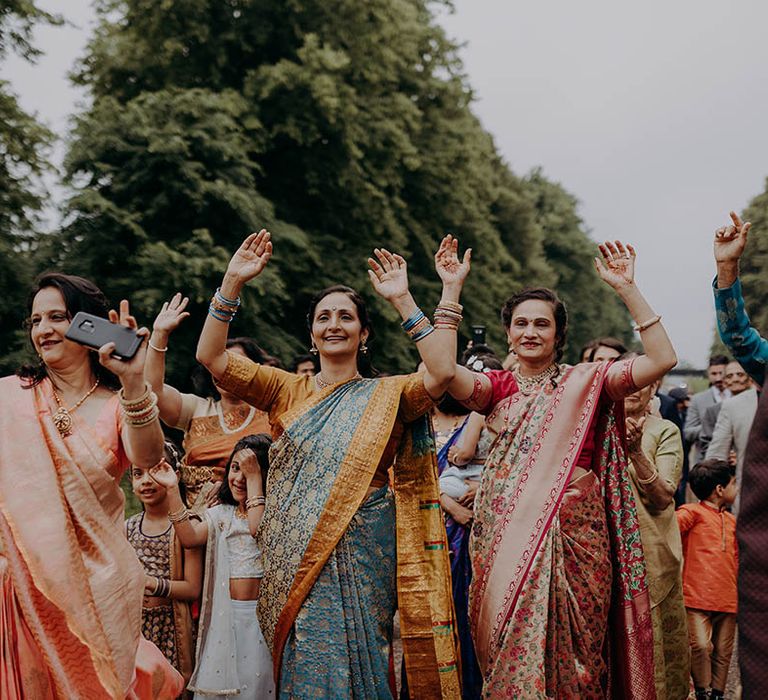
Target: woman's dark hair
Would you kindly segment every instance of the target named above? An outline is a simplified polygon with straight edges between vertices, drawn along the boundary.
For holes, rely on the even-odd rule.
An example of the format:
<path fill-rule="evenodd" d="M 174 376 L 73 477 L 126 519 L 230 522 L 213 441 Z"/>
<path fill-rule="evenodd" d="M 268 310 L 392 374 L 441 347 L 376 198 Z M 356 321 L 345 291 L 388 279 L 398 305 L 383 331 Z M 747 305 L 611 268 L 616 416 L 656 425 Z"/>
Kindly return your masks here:
<path fill-rule="evenodd" d="M 362 330 L 368 330 L 368 336 L 365 344 L 369 347 L 374 336 L 374 332 L 364 299 L 353 289 L 344 285 L 333 285 L 322 290 L 311 299 L 307 316 L 307 327 L 311 335 L 314 318 L 317 305 L 327 296 L 334 293 L 341 293 L 346 295 L 355 305 Z M 365 377 L 378 376 L 377 372 L 370 362 L 370 349 L 365 352 L 358 350 L 357 357 L 358 371 Z"/>
<path fill-rule="evenodd" d="M 237 337 L 226 340 L 226 349 L 237 346 L 241 347 L 247 358 L 256 363 L 274 366 L 279 365 L 279 361 L 271 356 L 250 337 Z M 196 395 L 217 400 L 221 397 L 214 384 L 210 372 L 203 366 L 199 364 L 191 369 L 190 378 Z"/>
<path fill-rule="evenodd" d="M 31 316 L 33 303 L 36 295 L 43 289 L 54 288 L 60 292 L 63 298 L 68 318 L 71 320 L 77 312 L 82 311 L 104 318 L 108 318 L 109 303 L 102 291 L 93 283 L 83 277 L 56 272 L 46 272 L 37 277 L 27 299 L 27 314 Z M 31 388 L 39 383 L 49 375 L 42 359 L 37 365 L 25 364 L 16 372 L 24 381 L 25 388 Z M 115 389 L 121 387 L 118 378 L 99 363 L 97 354 L 94 350 L 89 355 L 92 370 L 102 385 Z M 35 351 L 31 338 L 31 324 L 28 320 L 28 337 Z"/>
<path fill-rule="evenodd" d="M 620 356 L 627 353 L 627 347 L 619 339 L 612 337 L 603 337 L 593 340 L 594 345 L 589 357 L 589 362 L 593 361 L 595 355 L 598 348 L 602 346 L 610 348 L 616 351 Z"/>
<path fill-rule="evenodd" d="M 480 356 L 486 356 L 497 357 L 495 351 L 489 346 L 485 344 L 473 344 L 473 345 L 465 349 L 459 359 L 459 364 L 466 365 L 469 358 L 473 356 L 479 357 Z"/>
<path fill-rule="evenodd" d="M 734 475 L 734 470 L 726 461 L 717 459 L 708 459 L 696 464 L 691 470 L 689 476 L 689 483 L 693 492 L 700 500 L 704 500 L 711 496 L 719 484 L 726 488 Z"/>
<path fill-rule="evenodd" d="M 234 457 L 239 451 L 248 449 L 252 451 L 256 456 L 260 467 L 264 492 L 266 495 L 267 477 L 269 469 L 269 458 L 268 454 L 272 441 L 271 437 L 265 433 L 258 433 L 260 434 L 249 435 L 239 440 L 235 445 L 225 467 L 225 472 L 222 485 L 219 491 L 219 500 L 225 504 L 238 506 L 238 503 L 234 498 L 228 483 L 228 478 L 232 462 Z"/>
<path fill-rule="evenodd" d="M 581 348 L 578 355 L 578 362 L 589 362 L 594 350 L 597 346 L 597 342 L 595 340 L 591 340 Z"/>
<path fill-rule="evenodd" d="M 548 302 L 552 305 L 556 333 L 555 340 L 555 362 L 560 363 L 562 359 L 567 335 L 567 327 L 568 319 L 566 307 L 553 290 L 541 287 L 526 288 L 510 297 L 504 304 L 501 310 L 501 319 L 505 329 L 509 329 L 515 309 L 522 303 L 529 300 L 536 300 Z"/>
<path fill-rule="evenodd" d="M 299 355 L 293 359 L 289 366 L 289 372 L 296 373 L 299 365 L 308 362 L 312 362 L 315 372 L 319 371 L 317 359 L 315 355 L 307 353 L 307 354 Z"/>

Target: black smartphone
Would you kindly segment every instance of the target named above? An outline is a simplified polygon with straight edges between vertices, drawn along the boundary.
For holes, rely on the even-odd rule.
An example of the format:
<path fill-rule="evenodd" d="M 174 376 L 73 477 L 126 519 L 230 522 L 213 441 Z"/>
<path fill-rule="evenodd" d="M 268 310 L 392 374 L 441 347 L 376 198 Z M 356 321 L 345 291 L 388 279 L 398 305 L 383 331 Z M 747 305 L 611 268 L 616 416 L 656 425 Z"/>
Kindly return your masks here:
<path fill-rule="evenodd" d="M 64 337 L 68 339 L 94 349 L 98 349 L 110 341 L 115 343 L 114 357 L 123 360 L 130 360 L 136 353 L 141 344 L 142 338 L 138 336 L 135 330 L 111 322 L 107 319 L 81 311 L 75 315 Z"/>
<path fill-rule="evenodd" d="M 472 340 L 473 346 L 482 345 L 486 344 L 486 325 L 471 325 L 472 333 Z"/>

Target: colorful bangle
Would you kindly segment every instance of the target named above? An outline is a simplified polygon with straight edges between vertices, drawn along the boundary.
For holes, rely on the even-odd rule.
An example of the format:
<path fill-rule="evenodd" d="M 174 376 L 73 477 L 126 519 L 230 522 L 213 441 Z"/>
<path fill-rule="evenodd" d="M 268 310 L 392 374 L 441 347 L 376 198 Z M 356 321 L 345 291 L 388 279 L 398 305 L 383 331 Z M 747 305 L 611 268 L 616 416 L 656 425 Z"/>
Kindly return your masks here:
<path fill-rule="evenodd" d="M 219 287 L 215 290 L 214 298 L 215 298 L 224 304 L 231 307 L 239 307 L 241 303 L 241 300 L 239 296 L 235 299 L 230 299 L 224 296 L 221 292 L 221 288 Z"/>
<path fill-rule="evenodd" d="M 234 317 L 234 313 L 227 313 L 220 310 L 215 307 L 212 303 L 209 307 L 208 314 L 217 320 L 227 323 L 231 323 Z"/>
<path fill-rule="evenodd" d="M 413 329 L 419 321 L 426 317 L 424 313 L 418 307 L 410 317 L 401 323 L 403 330 L 407 332 Z"/>
<path fill-rule="evenodd" d="M 412 336 L 411 339 L 413 342 L 417 342 L 423 339 L 429 335 L 436 329 L 430 324 L 423 329 L 418 333 Z"/>

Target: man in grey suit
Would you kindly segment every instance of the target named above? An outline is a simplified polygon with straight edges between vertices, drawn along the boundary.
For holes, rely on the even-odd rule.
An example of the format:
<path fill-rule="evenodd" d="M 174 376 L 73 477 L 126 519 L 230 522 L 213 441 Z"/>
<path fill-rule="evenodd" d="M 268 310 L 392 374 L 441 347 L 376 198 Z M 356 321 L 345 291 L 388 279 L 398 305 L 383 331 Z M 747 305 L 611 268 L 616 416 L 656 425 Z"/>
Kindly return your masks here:
<path fill-rule="evenodd" d="M 701 441 L 702 419 L 707 408 L 721 402 L 725 398 L 729 398 L 730 392 L 724 387 L 724 379 L 725 369 L 728 363 L 728 358 L 723 355 L 717 355 L 710 358 L 708 370 L 708 377 L 711 387 L 692 396 L 684 427 L 684 435 L 687 442 L 694 445 L 694 456 L 693 465 L 703 460 L 707 447 L 706 440 Z"/>
<path fill-rule="evenodd" d="M 741 372 L 744 377 L 739 376 L 729 383 L 729 387 L 734 395 L 718 405 L 720 409 L 710 442 L 706 452 L 706 459 L 719 459 L 729 461 L 731 450 L 736 452 L 736 473 L 737 485 L 741 485 L 742 468 L 747 444 L 758 402 L 758 394 L 755 388 L 750 388 L 751 382 L 742 367 Z M 739 495 L 733 507 L 734 514 L 738 513 Z M 712 410 L 708 408 L 707 415 Z"/>
<path fill-rule="evenodd" d="M 726 367 L 724 377 L 724 386 L 730 393 L 732 398 L 750 389 L 752 383 L 750 378 L 739 362 L 731 360 Z M 712 439 L 721 409 L 731 399 L 725 399 L 719 403 L 709 406 L 702 416 L 699 442 L 704 448 L 706 454 Z M 728 461 L 727 453 L 722 459 Z"/>

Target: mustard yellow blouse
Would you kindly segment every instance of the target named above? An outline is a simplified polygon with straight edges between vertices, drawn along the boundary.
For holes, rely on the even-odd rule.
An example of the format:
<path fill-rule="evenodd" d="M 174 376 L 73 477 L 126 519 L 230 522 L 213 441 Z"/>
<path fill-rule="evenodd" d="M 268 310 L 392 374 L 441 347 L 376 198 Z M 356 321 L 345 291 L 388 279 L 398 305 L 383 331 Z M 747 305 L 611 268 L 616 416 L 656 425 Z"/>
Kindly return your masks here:
<path fill-rule="evenodd" d="M 217 383 L 223 388 L 255 407 L 268 413 L 273 437 L 277 439 L 286 427 L 279 420 L 288 410 L 308 399 L 316 389 L 314 377 L 293 374 L 281 369 L 255 363 L 242 355 L 227 352 L 228 360 L 226 370 Z M 388 470 L 392 465 L 406 423 L 413 421 L 430 410 L 434 404 L 424 385 L 423 374 L 416 373 L 411 375 L 401 395 L 399 410 L 391 435 L 371 483 L 371 487 L 378 488 L 388 482 Z"/>

